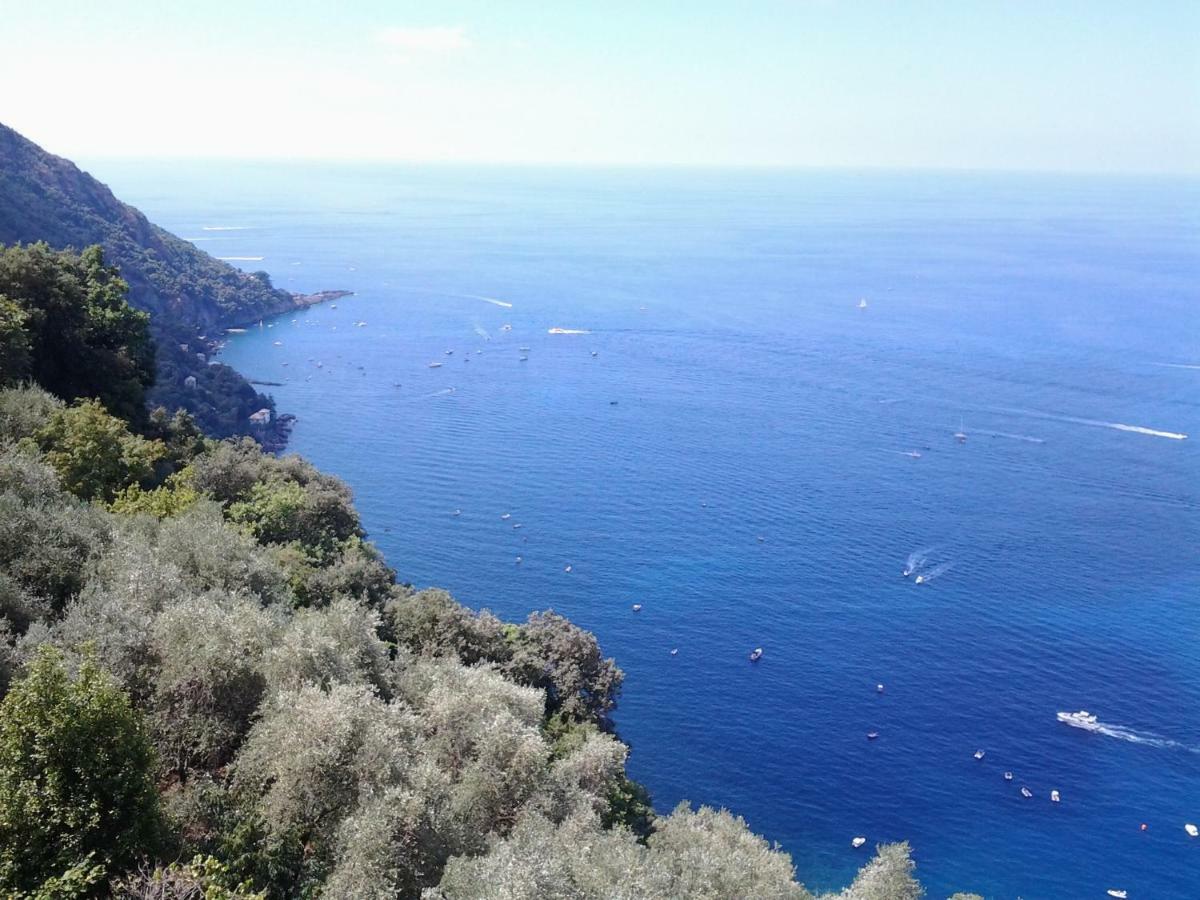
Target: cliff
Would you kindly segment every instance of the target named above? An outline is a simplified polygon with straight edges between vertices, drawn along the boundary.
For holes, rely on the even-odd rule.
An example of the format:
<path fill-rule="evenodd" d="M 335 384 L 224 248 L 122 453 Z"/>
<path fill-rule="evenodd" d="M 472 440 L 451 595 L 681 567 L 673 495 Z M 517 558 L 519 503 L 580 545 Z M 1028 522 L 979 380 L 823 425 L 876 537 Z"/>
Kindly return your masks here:
<path fill-rule="evenodd" d="M 216 436 L 253 432 L 247 417 L 258 409 L 274 406 L 271 398 L 258 394 L 240 375 L 227 367 L 208 363 L 221 328 L 246 324 L 320 302 L 339 291 L 299 296 L 273 287 L 265 273 L 247 274 L 211 256 L 149 221 L 143 213 L 116 198 L 109 188 L 70 162 L 47 151 L 0 123 L 0 244 L 45 242 L 56 248 L 82 248 L 95 244 L 103 247 L 106 261 L 117 266 L 128 283 L 130 304 L 151 314 L 151 328 L 158 341 L 158 377 L 150 396 L 150 403 L 189 409 L 207 432 Z"/>

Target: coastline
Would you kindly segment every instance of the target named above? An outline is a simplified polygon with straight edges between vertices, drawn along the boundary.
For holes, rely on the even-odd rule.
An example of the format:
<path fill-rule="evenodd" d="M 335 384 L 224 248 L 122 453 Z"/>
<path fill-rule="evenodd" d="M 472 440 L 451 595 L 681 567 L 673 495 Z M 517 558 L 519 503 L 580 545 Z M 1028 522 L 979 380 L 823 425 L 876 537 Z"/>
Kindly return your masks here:
<path fill-rule="evenodd" d="M 293 305 L 284 306 L 245 322 L 226 325 L 222 330 L 225 335 L 243 333 L 247 328 L 262 324 L 269 318 L 273 318 L 353 295 L 353 291 L 340 289 L 315 292 L 308 294 L 293 293 L 289 295 Z M 262 447 L 264 451 L 278 455 L 286 450 L 297 416 L 289 412 L 279 412 L 273 409 L 272 419 L 268 425 L 259 427 L 251 426 L 248 432 Z M 208 340 L 208 357 L 214 361 L 224 347 L 226 341 L 222 338 Z M 283 386 L 280 382 L 257 382 L 235 369 L 250 385 Z M 274 396 L 268 394 L 273 404 Z"/>

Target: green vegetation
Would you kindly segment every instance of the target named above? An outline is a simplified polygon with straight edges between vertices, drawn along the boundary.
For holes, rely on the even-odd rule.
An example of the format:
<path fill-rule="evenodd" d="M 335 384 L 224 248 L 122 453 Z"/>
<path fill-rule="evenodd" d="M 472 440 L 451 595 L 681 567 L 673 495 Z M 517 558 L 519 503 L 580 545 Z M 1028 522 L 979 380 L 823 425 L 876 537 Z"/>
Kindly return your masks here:
<path fill-rule="evenodd" d="M 250 440 L 206 440 L 188 415 L 106 409 L 106 399 L 123 409 L 124 390 L 57 398 L 36 385 L 0 388 L 0 799 L 0 894 L 13 897 L 242 898 L 611 898 L 809 898 L 788 857 L 727 812 L 684 805 L 655 817 L 645 790 L 626 775 L 627 749 L 612 729 L 623 673 L 590 634 L 548 609 L 516 625 L 464 608 L 445 592 L 403 586 L 368 542 L 346 486 L 299 458 L 266 455 Z M 882 846 L 840 900 L 909 900 L 921 896 L 907 845 Z M 7 360 L 40 353 L 25 305 L 5 308 Z M 117 361 L 137 344 L 139 331 L 81 328 L 82 354 L 96 341 Z M 27 247 L 17 252 L 56 262 L 41 269 L 47 279 L 84 262 Z M 21 296 L 49 296 L 47 286 L 31 283 Z M 126 311 L 114 307 L 105 321 L 129 322 Z"/>
<path fill-rule="evenodd" d="M 69 675 L 57 650 L 43 645 L 30 665 L 27 675 L 11 689 L 0 706 L 0 881 L 8 890 L 33 891 L 70 870 L 122 871 L 142 855 L 157 849 L 159 834 L 159 800 L 152 776 L 156 760 L 140 713 L 91 659 L 85 656 L 74 679 Z"/>
<path fill-rule="evenodd" d="M 63 399 L 96 398 L 116 414 L 135 421 L 144 415 L 144 391 L 154 378 L 154 354 L 148 331 L 149 317 L 125 304 L 126 286 L 113 267 L 105 265 L 101 249 L 92 246 L 80 255 L 52 251 L 45 243 L 0 248 L 0 386 L 33 380 Z"/>
<path fill-rule="evenodd" d="M 290 293 L 274 288 L 264 273 L 246 274 L 149 222 L 143 214 L 115 198 L 109 189 L 68 161 L 50 154 L 0 123 L 0 244 L 45 242 L 50 248 L 80 250 L 96 245 L 128 285 L 130 304 L 149 315 L 150 328 L 157 341 L 157 377 L 149 394 L 150 405 L 189 409 L 206 433 L 220 437 L 249 432 L 248 415 L 273 403 L 228 366 L 208 364 L 207 357 L 223 328 L 253 322 L 298 305 Z M 9 340 L 19 311 L 4 300 L 23 302 L 0 283 L 0 380 L 20 376 L 25 348 Z M 98 394 L 66 388 L 36 372 L 36 381 L 64 399 Z M 101 372 L 96 381 L 119 393 L 128 388 L 110 372 Z M 43 355 L 43 359 L 67 364 L 77 362 L 63 347 Z M 40 281 L 51 294 L 59 290 L 58 278 Z M 125 417 L 130 411 L 102 398 L 111 411 Z M 105 346 L 95 341 L 92 351 L 103 354 Z"/>

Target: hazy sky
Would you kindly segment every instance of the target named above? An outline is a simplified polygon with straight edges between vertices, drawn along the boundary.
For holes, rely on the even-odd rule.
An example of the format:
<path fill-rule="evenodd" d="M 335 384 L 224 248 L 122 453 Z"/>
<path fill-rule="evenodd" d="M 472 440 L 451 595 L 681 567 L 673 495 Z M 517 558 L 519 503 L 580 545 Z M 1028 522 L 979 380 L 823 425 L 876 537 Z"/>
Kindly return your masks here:
<path fill-rule="evenodd" d="M 568 163 L 811 165 L 1200 172 L 1200 0 L 938 0 L 681 0 L 529 0 L 233 2 L 2 0 L 0 9 L 0 119 L 58 154 L 72 156 L 298 157 Z"/>

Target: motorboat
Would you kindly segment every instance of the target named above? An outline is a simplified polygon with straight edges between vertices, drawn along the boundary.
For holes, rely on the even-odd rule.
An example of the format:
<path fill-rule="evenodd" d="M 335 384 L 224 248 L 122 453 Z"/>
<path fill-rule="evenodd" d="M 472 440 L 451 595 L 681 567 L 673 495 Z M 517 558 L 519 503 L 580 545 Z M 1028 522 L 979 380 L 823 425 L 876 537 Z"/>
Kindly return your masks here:
<path fill-rule="evenodd" d="M 915 584 L 921 584 L 925 582 L 925 576 L 919 574 L 915 579 Z"/>
<path fill-rule="evenodd" d="M 876 685 L 876 692 L 879 693 L 883 693 L 884 691 L 884 686 L 881 682 Z"/>
<path fill-rule="evenodd" d="M 670 651 L 670 655 L 675 656 L 678 654 L 678 648 L 674 648 Z"/>
<path fill-rule="evenodd" d="M 511 518 L 511 514 L 507 513 L 503 513 L 505 514 L 501 514 L 500 518 L 503 520 L 507 520 Z"/>
<path fill-rule="evenodd" d="M 448 356 L 453 355 L 454 351 L 453 349 L 452 349 L 447 349 L 444 354 Z"/>
<path fill-rule="evenodd" d="M 520 564 L 524 561 L 522 557 L 518 555 L 515 560 L 516 564 Z"/>
<path fill-rule="evenodd" d="M 861 310 L 868 308 L 868 304 L 865 298 L 861 298 L 856 307 Z"/>
<path fill-rule="evenodd" d="M 457 517 L 461 515 L 461 509 L 455 509 L 452 513 L 453 516 Z"/>
<path fill-rule="evenodd" d="M 640 612 L 642 609 L 642 604 L 638 603 L 632 604 L 632 611 L 636 612 Z"/>
<path fill-rule="evenodd" d="M 1027 799 L 1034 797 L 1032 793 L 1027 787 L 1021 787 L 1020 791 L 1023 797 Z"/>
<path fill-rule="evenodd" d="M 1190 823 L 1186 823 L 1184 827 L 1186 832 L 1189 836 L 1194 838 L 1200 836 L 1200 831 L 1195 824 Z"/>
<path fill-rule="evenodd" d="M 879 737 L 879 733 L 876 731 L 871 731 L 866 734 L 867 739 L 872 741 L 877 739 Z"/>
<path fill-rule="evenodd" d="M 523 355 L 518 360 L 522 362 L 527 361 L 528 361 L 528 357 Z"/>
<path fill-rule="evenodd" d="M 912 569 L 907 567 L 902 570 L 902 577 L 908 578 L 912 573 Z"/>
<path fill-rule="evenodd" d="M 866 842 L 866 838 L 862 836 L 857 836 L 852 839 L 852 847 L 857 848 L 855 849 L 862 847 Z"/>
<path fill-rule="evenodd" d="M 764 652 L 762 647 L 756 647 L 749 655 L 749 660 L 752 662 L 757 662 L 762 656 Z"/>
<path fill-rule="evenodd" d="M 1006 771 L 1003 776 L 1005 781 L 1011 782 L 1014 777 L 1013 773 L 1010 771 Z"/>
<path fill-rule="evenodd" d="M 1051 790 L 1050 795 L 1050 800 L 1055 803 L 1059 803 L 1061 798 L 1058 790 Z"/>
<path fill-rule="evenodd" d="M 428 364 L 429 368 L 433 369 L 442 367 L 442 362 L 432 362 Z"/>
<path fill-rule="evenodd" d="M 574 568 L 569 564 L 564 567 L 564 572 L 568 573 L 572 572 L 572 568 Z"/>
<path fill-rule="evenodd" d="M 1076 712 L 1065 712 L 1061 711 L 1057 712 L 1056 716 L 1059 721 L 1077 728 L 1082 728 L 1086 730 L 1098 730 L 1097 716 L 1085 710 L 1081 710 Z"/>
<path fill-rule="evenodd" d="M 961 444 L 965 444 L 967 440 L 967 436 L 963 421 L 960 417 L 960 428 L 953 436 L 956 441 Z"/>
<path fill-rule="evenodd" d="M 985 750 L 979 749 L 973 754 L 974 760 L 983 760 L 985 756 Z"/>
<path fill-rule="evenodd" d="M 1115 898 L 1118 900 L 1126 900 L 1128 891 L 1120 889 L 1108 889 L 1106 892 L 1108 896 Z"/>

